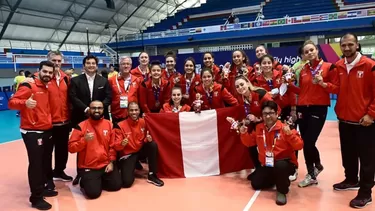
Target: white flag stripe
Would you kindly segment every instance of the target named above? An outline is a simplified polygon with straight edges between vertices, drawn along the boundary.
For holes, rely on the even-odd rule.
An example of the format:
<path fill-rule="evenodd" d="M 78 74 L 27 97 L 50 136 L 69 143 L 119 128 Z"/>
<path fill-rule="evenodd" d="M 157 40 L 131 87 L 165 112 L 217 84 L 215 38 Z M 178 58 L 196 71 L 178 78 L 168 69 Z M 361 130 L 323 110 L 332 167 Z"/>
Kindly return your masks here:
<path fill-rule="evenodd" d="M 220 174 L 219 155 L 218 142 L 217 119 L 216 110 L 209 110 L 207 111 L 203 111 L 199 114 L 192 112 L 183 112 L 179 113 L 180 134 L 181 140 L 181 145 L 183 160 L 184 172 L 185 178 L 218 175 Z"/>

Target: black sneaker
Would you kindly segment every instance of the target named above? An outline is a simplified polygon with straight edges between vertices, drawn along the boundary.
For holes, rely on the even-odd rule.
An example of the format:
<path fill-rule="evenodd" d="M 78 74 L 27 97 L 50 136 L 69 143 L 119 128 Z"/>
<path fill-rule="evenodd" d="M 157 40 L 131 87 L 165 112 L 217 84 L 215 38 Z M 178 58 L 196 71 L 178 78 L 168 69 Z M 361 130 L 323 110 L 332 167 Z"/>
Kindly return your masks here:
<path fill-rule="evenodd" d="M 333 185 L 333 189 L 337 191 L 352 190 L 358 190 L 359 188 L 359 183 L 357 182 L 352 182 L 345 180 L 344 181 Z"/>
<path fill-rule="evenodd" d="M 283 194 L 279 192 L 277 192 L 276 197 L 276 204 L 282 206 L 286 204 L 287 202 L 286 194 Z"/>
<path fill-rule="evenodd" d="M 69 182 L 73 180 L 73 177 L 66 175 L 64 171 L 60 172 L 54 172 L 53 175 L 53 180 L 56 181 L 60 181 Z"/>
<path fill-rule="evenodd" d="M 44 197 L 53 197 L 58 195 L 58 192 L 54 190 L 44 189 L 43 194 Z"/>
<path fill-rule="evenodd" d="M 164 182 L 157 177 L 156 174 L 154 174 L 152 173 L 148 175 L 148 177 L 147 182 L 155 185 L 161 187 L 164 185 Z"/>
<path fill-rule="evenodd" d="M 74 186 L 79 184 L 80 182 L 81 177 L 78 175 L 77 175 L 73 181 L 72 183 Z"/>
<path fill-rule="evenodd" d="M 367 198 L 359 197 L 358 196 L 356 197 L 352 200 L 350 202 L 350 207 L 355 208 L 363 208 L 372 203 L 372 199 L 371 197 Z"/>
<path fill-rule="evenodd" d="M 48 180 L 46 184 L 45 185 L 45 189 L 50 190 L 55 190 L 55 185 L 53 181 L 54 180 Z"/>
<path fill-rule="evenodd" d="M 40 210 L 48 210 L 52 208 L 52 205 L 47 202 L 43 199 L 39 199 L 41 200 L 38 200 L 34 202 L 32 202 L 32 207 L 37 209 Z"/>

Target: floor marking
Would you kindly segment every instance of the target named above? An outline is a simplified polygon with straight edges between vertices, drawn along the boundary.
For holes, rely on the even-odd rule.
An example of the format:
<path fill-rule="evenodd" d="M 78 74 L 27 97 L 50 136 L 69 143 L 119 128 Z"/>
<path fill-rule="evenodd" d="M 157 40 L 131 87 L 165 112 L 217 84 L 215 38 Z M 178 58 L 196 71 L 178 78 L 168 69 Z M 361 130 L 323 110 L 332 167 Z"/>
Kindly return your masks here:
<path fill-rule="evenodd" d="M 78 211 L 86 211 L 86 205 L 85 203 L 87 200 L 80 190 L 79 185 L 78 183 L 77 187 L 76 187 L 71 184 L 68 185 L 68 186 L 73 196 Z"/>
<path fill-rule="evenodd" d="M 8 141 L 1 143 L 0 144 L 1 145 L 2 145 L 6 144 L 11 143 L 22 140 L 23 139 L 17 139 L 19 140 Z"/>
<path fill-rule="evenodd" d="M 54 211 L 59 211 L 59 204 L 58 199 L 56 196 L 53 200 L 53 205 Z"/>
<path fill-rule="evenodd" d="M 243 210 L 244 211 L 249 211 L 252 206 L 254 203 L 256 199 L 259 195 L 261 191 L 259 190 L 257 190 L 253 195 L 246 206 Z"/>

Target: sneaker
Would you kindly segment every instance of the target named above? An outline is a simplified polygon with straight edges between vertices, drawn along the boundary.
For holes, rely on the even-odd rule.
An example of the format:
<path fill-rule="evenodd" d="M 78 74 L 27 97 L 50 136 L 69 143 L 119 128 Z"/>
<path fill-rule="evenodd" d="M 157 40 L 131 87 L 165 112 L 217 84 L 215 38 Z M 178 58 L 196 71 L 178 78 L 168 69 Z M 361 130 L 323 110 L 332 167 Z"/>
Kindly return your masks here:
<path fill-rule="evenodd" d="M 60 181 L 69 182 L 73 180 L 74 179 L 70 176 L 66 175 L 64 171 L 60 172 L 54 172 L 53 175 L 53 180 L 56 181 Z"/>
<path fill-rule="evenodd" d="M 350 202 L 350 207 L 354 208 L 358 208 L 360 209 L 366 207 L 366 206 L 371 204 L 372 203 L 372 199 L 371 197 L 367 198 L 359 197 L 358 196 L 356 197 L 352 200 Z"/>
<path fill-rule="evenodd" d="M 305 177 L 305 179 L 301 181 L 298 185 L 298 186 L 302 188 L 305 187 L 316 184 L 318 184 L 318 181 L 317 180 L 312 178 L 310 174 L 307 174 Z"/>
<path fill-rule="evenodd" d="M 78 175 L 77 175 L 73 181 L 72 183 L 74 186 L 79 184 L 80 182 L 81 177 Z"/>
<path fill-rule="evenodd" d="M 54 190 L 44 189 L 43 194 L 44 197 L 53 197 L 58 195 L 58 192 Z"/>
<path fill-rule="evenodd" d="M 359 188 L 359 183 L 357 182 L 350 182 L 346 180 L 344 180 L 344 181 L 333 185 L 333 189 L 337 191 L 352 190 L 358 190 Z"/>
<path fill-rule="evenodd" d="M 286 204 L 287 202 L 286 194 L 283 194 L 279 192 L 277 192 L 276 197 L 276 203 L 277 205 L 281 205 L 281 206 Z"/>
<path fill-rule="evenodd" d="M 157 177 L 156 174 L 152 173 L 151 172 L 148 176 L 147 182 L 155 185 L 161 187 L 164 185 L 164 182 Z"/>
<path fill-rule="evenodd" d="M 39 199 L 41 200 L 38 200 L 34 202 L 32 202 L 32 207 L 37 209 L 40 210 L 48 210 L 52 208 L 52 205 L 47 202 L 43 199 Z"/>
<path fill-rule="evenodd" d="M 44 189 L 49 190 L 55 190 L 55 185 L 53 181 L 54 180 L 48 180 L 46 184 L 45 185 Z"/>
<path fill-rule="evenodd" d="M 292 182 L 296 180 L 298 176 L 298 173 L 297 168 L 294 174 L 289 176 L 289 180 Z"/>

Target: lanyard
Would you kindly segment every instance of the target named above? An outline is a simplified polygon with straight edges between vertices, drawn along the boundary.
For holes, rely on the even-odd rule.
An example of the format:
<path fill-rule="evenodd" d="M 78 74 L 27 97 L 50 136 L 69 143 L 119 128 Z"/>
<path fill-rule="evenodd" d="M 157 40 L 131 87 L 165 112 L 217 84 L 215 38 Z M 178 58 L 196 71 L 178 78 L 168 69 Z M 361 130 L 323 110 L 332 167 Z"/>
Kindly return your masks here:
<path fill-rule="evenodd" d="M 246 101 L 248 100 L 244 101 L 245 116 L 247 117 L 250 113 L 250 104 Z"/>
<path fill-rule="evenodd" d="M 267 83 L 271 90 L 274 88 L 273 84 L 273 80 L 271 79 L 266 81 L 268 82 Z"/>
<path fill-rule="evenodd" d="M 269 152 L 273 152 L 273 150 L 275 146 L 276 142 L 279 132 L 275 132 L 274 138 L 271 151 Z M 265 128 L 263 131 L 263 135 L 264 147 L 267 152 L 267 146 L 266 139 Z"/>
<path fill-rule="evenodd" d="M 155 100 L 158 101 L 159 100 L 160 90 L 160 86 L 156 87 L 154 86 L 152 87 L 153 91 Z"/>
<path fill-rule="evenodd" d="M 191 92 L 190 91 L 191 83 L 192 83 L 195 76 L 195 73 L 193 73 L 191 80 L 186 78 L 186 74 L 185 73 L 186 85 L 186 92 L 187 94 Z"/>
<path fill-rule="evenodd" d="M 315 71 L 310 65 L 310 70 L 312 74 L 313 77 L 315 77 L 315 76 L 320 69 L 323 63 L 323 60 L 321 60 L 318 65 L 315 69 Z"/>
<path fill-rule="evenodd" d="M 128 92 L 130 85 L 131 80 L 131 76 L 128 78 L 130 79 L 124 80 L 124 84 L 125 92 Z M 121 96 L 122 92 L 118 81 L 118 77 L 116 75 L 116 83 L 118 90 Z"/>
<path fill-rule="evenodd" d="M 144 81 L 147 81 L 148 79 L 148 77 L 147 68 L 145 74 L 138 65 L 138 69 L 141 73 L 144 78 Z"/>
<path fill-rule="evenodd" d="M 210 105 L 212 105 L 212 101 L 213 95 L 212 97 L 212 92 L 206 91 L 206 96 Z"/>

